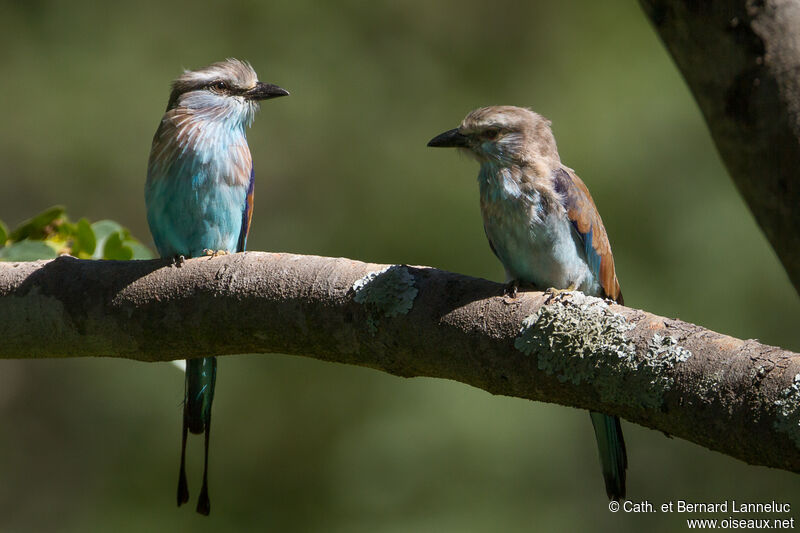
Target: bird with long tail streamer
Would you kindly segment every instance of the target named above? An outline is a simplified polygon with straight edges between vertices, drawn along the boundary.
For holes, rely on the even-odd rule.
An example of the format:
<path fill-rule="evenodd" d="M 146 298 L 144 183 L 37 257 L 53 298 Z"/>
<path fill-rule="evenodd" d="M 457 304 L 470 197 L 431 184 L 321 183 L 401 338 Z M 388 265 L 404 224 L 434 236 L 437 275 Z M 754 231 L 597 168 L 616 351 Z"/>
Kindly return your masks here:
<path fill-rule="evenodd" d="M 174 258 L 179 266 L 184 258 L 244 251 L 252 216 L 254 192 L 254 169 L 245 130 L 252 123 L 260 101 L 288 95 L 288 91 L 276 85 L 259 81 L 255 72 L 248 63 L 232 58 L 197 70 L 187 71 L 173 82 L 168 104 L 152 143 L 145 190 L 148 223 L 160 257 Z M 185 468 L 187 433 L 205 434 L 204 467 L 202 486 L 196 510 L 205 516 L 211 512 L 208 491 L 208 457 L 211 415 L 217 367 L 215 356 L 187 360 L 186 366 L 181 455 L 177 499 L 178 506 L 189 501 L 189 494 Z"/>
<path fill-rule="evenodd" d="M 529 109 L 511 106 L 494 106 L 474 110 L 468 114 L 459 127 L 440 134 L 427 143 L 432 147 L 455 147 L 463 149 L 476 158 L 480 165 L 478 181 L 484 229 L 491 248 L 505 267 L 508 293 L 515 296 L 520 283 L 529 283 L 540 289 L 579 290 L 588 295 L 610 299 L 622 304 L 623 300 L 607 233 L 588 189 L 574 171 L 562 164 L 548 120 Z M 627 458 L 619 417 L 589 412 L 596 438 L 607 496 L 613 500 L 625 499 Z"/>

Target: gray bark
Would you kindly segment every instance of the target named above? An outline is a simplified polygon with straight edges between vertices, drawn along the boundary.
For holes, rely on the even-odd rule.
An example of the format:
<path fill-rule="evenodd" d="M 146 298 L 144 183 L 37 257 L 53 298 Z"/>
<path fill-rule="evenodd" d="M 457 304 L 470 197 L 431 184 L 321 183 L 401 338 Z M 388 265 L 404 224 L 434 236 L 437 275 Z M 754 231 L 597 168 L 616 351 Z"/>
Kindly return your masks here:
<path fill-rule="evenodd" d="M 403 377 L 426 376 L 456 380 L 494 393 L 605 412 L 686 439 L 751 463 L 800 472 L 800 359 L 797 354 L 749 340 L 738 340 L 694 325 L 573 293 L 557 296 L 525 291 L 515 298 L 506 297 L 500 284 L 425 267 L 376 265 L 338 258 L 252 252 L 221 257 L 192 259 L 179 267 L 164 261 L 85 261 L 65 256 L 51 261 L 0 264 L 0 358 L 108 356 L 148 361 L 244 353 L 286 353 L 374 368 Z"/>
<path fill-rule="evenodd" d="M 796 289 L 800 294 L 800 200 L 800 25 L 800 0 L 722 0 L 706 1 L 684 0 L 639 0 L 642 6 L 688 84 L 704 116 L 718 150 L 732 178 L 781 261 Z"/>

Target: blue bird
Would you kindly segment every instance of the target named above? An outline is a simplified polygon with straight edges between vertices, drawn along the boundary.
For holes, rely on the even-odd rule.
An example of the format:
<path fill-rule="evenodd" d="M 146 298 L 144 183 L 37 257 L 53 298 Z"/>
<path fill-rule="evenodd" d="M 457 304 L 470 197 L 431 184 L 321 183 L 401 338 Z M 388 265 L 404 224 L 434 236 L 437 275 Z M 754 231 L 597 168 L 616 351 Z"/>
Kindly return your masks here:
<path fill-rule="evenodd" d="M 180 263 L 184 258 L 244 251 L 253 209 L 254 171 L 245 131 L 252 122 L 261 100 L 288 95 L 287 91 L 275 85 L 258 81 L 256 73 L 248 63 L 233 58 L 193 71 L 187 71 L 173 82 L 168 105 L 152 142 L 145 192 L 148 223 L 160 257 L 174 258 Z M 211 511 L 208 493 L 208 455 L 211 413 L 216 375 L 216 357 L 187 360 L 186 367 L 181 456 L 177 499 L 178 505 L 188 502 L 189 496 L 185 467 L 187 432 L 205 435 L 204 475 L 196 512 L 206 515 Z"/>
<path fill-rule="evenodd" d="M 623 300 L 616 274 L 610 244 L 600 216 L 586 186 L 571 168 L 562 165 L 548 120 L 529 109 L 511 106 L 494 106 L 474 110 L 468 114 L 459 127 L 440 134 L 427 143 L 432 147 L 459 147 L 475 157 L 480 164 L 478 180 L 484 228 L 491 248 L 505 268 L 509 292 L 513 295 L 520 283 L 529 283 L 541 289 L 579 290 L 588 295 L 611 299 L 621 304 Z M 625 499 L 627 458 L 619 417 L 590 411 L 597 442 L 607 495 L 613 500 Z"/>

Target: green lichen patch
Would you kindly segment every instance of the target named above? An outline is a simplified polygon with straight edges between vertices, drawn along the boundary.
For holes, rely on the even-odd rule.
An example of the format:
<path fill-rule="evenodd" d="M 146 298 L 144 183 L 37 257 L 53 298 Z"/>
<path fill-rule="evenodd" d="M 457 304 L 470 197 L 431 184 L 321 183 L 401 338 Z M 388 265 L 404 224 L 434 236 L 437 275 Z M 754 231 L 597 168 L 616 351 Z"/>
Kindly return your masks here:
<path fill-rule="evenodd" d="M 774 401 L 774 405 L 778 408 L 778 416 L 773 424 L 777 430 L 787 434 L 796 446 L 800 448 L 800 373 L 794 376 L 791 386 L 780 391 L 780 398 Z"/>
<path fill-rule="evenodd" d="M 537 358 L 538 368 L 564 382 L 571 382 L 577 385 L 586 382 L 593 383 L 604 402 L 629 405 L 635 403 L 647 408 L 659 408 L 663 400 L 663 393 L 675 384 L 668 373 L 675 365 L 688 359 L 692 353 L 680 346 L 675 338 L 654 335 L 648 345 L 647 354 L 637 356 L 635 347 L 626 334 L 632 327 L 623 316 L 613 312 L 603 300 L 572 292 L 567 298 L 559 298 L 553 303 L 543 306 L 534 314 L 524 319 L 514 346 L 520 351 Z"/>
<path fill-rule="evenodd" d="M 415 286 L 415 278 L 404 265 L 394 265 L 382 270 L 370 273 L 356 281 L 352 287 L 355 293 L 354 301 L 369 307 L 369 313 L 367 320 L 371 334 L 376 334 L 380 317 L 394 317 L 406 314 L 412 309 L 418 290 Z"/>

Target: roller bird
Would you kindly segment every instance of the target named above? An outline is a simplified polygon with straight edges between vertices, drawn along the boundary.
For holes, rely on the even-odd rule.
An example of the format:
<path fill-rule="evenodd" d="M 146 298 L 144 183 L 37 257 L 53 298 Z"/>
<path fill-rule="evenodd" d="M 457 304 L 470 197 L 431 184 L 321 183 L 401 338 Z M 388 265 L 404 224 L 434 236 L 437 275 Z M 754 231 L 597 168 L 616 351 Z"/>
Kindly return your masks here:
<path fill-rule="evenodd" d="M 427 144 L 431 147 L 458 147 L 475 157 L 480 165 L 478 180 L 481 210 L 485 232 L 492 250 L 505 268 L 508 293 L 515 296 L 520 283 L 531 284 L 540 289 L 579 290 L 588 295 L 609 299 L 624 304 L 616 273 L 610 243 L 599 213 L 586 186 L 573 170 L 562 164 L 548 119 L 526 108 L 511 106 L 492 106 L 477 109 L 469 113 L 457 128 L 441 133 Z M 625 499 L 627 458 L 619 417 L 589 412 L 596 438 L 607 495 L 612 500 Z"/>
<path fill-rule="evenodd" d="M 288 91 L 273 84 L 261 82 L 249 63 L 235 59 L 228 59 L 196 70 L 186 71 L 173 82 L 167 107 L 153 139 L 149 160 L 145 192 L 148 223 L 160 257 L 174 258 L 179 266 L 185 258 L 244 251 L 252 216 L 254 192 L 254 169 L 245 129 L 251 125 L 260 101 L 288 95 Z M 217 368 L 216 357 L 188 359 L 186 365 L 181 454 L 177 499 L 178 506 L 189 501 L 185 464 L 187 433 L 205 434 L 204 468 L 202 485 L 196 511 L 206 516 L 211 512 L 208 491 L 208 456 L 211 414 Z"/>

